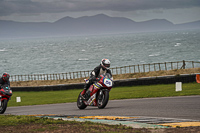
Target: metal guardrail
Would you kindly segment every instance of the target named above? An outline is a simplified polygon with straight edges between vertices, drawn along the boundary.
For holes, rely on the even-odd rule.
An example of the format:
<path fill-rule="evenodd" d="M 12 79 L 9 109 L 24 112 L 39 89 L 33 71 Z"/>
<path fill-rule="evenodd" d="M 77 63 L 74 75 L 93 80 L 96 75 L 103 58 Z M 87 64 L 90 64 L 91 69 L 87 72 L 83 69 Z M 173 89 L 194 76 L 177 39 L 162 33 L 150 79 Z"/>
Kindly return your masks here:
<path fill-rule="evenodd" d="M 190 61 L 186 61 L 182 60 L 184 61 L 170 62 L 159 63 L 145 64 L 132 65 L 120 67 L 110 68 L 112 72 L 113 75 L 123 74 L 136 73 L 150 72 L 154 71 L 169 70 L 181 69 L 194 68 L 200 67 L 200 62 Z M 64 73 L 50 74 L 41 74 L 23 75 L 11 75 L 10 80 L 10 81 L 14 82 L 19 81 L 24 81 L 43 80 L 60 80 L 71 79 L 84 78 L 88 78 L 90 75 L 91 70 L 87 70 L 89 71 L 81 71 Z"/>

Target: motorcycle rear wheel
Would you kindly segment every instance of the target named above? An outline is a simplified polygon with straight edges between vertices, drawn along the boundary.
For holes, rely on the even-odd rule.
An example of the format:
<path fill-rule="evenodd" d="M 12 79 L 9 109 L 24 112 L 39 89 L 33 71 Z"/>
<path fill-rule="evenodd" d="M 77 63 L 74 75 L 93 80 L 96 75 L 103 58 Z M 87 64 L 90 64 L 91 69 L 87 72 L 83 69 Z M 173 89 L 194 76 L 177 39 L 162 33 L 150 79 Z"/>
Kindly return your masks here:
<path fill-rule="evenodd" d="M 9 101 L 5 100 L 2 100 L 4 101 L 0 101 L 1 103 L 0 110 L 0 114 L 3 114 L 5 111 L 7 107 L 7 102 Z"/>
<path fill-rule="evenodd" d="M 80 95 L 82 94 L 80 93 L 77 100 L 77 107 L 80 109 L 84 109 L 88 106 L 87 105 L 86 106 L 82 99 Z"/>
<path fill-rule="evenodd" d="M 107 105 L 109 98 L 109 91 L 108 90 L 104 90 L 104 91 L 99 92 L 101 93 L 102 92 L 102 94 L 98 94 L 97 101 L 97 105 L 99 109 L 101 109 L 105 108 L 106 104 Z"/>

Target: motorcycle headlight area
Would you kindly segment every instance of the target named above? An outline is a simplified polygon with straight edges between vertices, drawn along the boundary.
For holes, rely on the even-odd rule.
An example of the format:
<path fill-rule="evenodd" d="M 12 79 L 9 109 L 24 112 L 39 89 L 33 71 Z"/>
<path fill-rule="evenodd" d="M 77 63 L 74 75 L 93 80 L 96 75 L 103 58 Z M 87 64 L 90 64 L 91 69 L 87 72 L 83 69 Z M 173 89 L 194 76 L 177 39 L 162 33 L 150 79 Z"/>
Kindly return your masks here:
<path fill-rule="evenodd" d="M 104 84 L 108 87 L 112 87 L 112 83 L 113 85 L 112 80 L 105 78 L 104 80 Z"/>

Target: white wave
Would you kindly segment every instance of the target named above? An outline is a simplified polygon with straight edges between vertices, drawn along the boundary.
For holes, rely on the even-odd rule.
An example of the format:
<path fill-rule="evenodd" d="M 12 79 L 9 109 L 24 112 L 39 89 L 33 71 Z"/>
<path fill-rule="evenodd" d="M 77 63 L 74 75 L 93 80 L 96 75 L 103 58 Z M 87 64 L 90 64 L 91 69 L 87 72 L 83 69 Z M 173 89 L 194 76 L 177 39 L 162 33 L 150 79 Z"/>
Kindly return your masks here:
<path fill-rule="evenodd" d="M 90 60 L 86 58 L 82 58 L 84 59 L 78 59 L 78 61 L 85 61 Z"/>
<path fill-rule="evenodd" d="M 161 54 L 158 53 L 153 54 L 149 55 L 150 57 L 159 56 Z"/>
<path fill-rule="evenodd" d="M 173 45 L 176 47 L 181 45 L 181 43 L 176 43 L 176 45 Z"/>
<path fill-rule="evenodd" d="M 4 48 L 5 49 L 0 49 L 0 52 L 4 52 L 8 51 Z"/>
<path fill-rule="evenodd" d="M 81 51 L 85 52 L 87 50 L 83 49 Z"/>

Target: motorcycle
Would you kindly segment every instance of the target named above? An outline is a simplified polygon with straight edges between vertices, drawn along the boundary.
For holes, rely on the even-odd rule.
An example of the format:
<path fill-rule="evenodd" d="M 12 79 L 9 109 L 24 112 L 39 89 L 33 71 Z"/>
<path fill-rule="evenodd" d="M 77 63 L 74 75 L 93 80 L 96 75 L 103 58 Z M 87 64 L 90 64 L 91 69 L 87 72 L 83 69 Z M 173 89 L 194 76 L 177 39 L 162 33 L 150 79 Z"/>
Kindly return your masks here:
<path fill-rule="evenodd" d="M 5 86 L 1 86 L 0 93 L 0 114 L 3 114 L 5 111 L 6 110 L 8 101 L 10 100 L 12 95 L 12 91 L 10 87 L 7 85 L 3 85 Z"/>
<path fill-rule="evenodd" d="M 79 94 L 77 101 L 77 107 L 80 109 L 84 109 L 88 106 L 96 106 L 100 109 L 106 108 L 104 107 L 107 105 L 109 98 L 109 93 L 112 88 L 113 84 L 113 81 L 111 79 L 111 75 L 107 73 L 105 74 L 100 75 L 100 78 L 96 78 L 99 79 L 94 83 L 91 85 L 87 91 L 88 91 L 92 92 L 90 94 L 90 98 L 87 100 L 82 99 L 81 94 L 83 91 Z"/>

